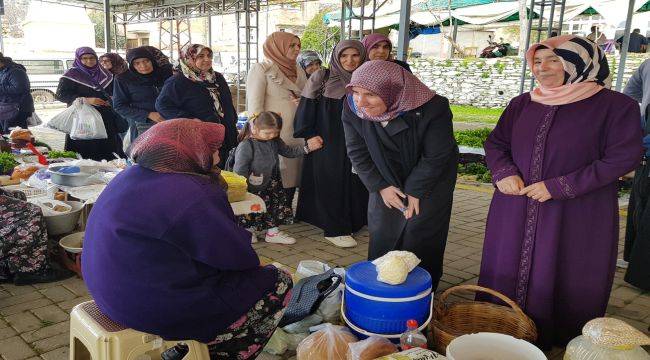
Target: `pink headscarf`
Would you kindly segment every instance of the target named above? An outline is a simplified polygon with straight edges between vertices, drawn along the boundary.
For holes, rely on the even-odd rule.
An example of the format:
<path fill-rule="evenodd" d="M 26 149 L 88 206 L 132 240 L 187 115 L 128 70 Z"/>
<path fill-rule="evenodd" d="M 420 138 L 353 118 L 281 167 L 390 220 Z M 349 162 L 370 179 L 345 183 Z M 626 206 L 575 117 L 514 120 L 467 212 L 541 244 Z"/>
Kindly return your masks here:
<path fill-rule="evenodd" d="M 373 33 L 364 37 L 361 42 L 364 46 L 366 50 L 366 54 L 370 54 L 369 53 L 373 46 L 374 46 L 380 42 L 384 42 L 383 41 L 387 42 L 390 48 L 389 53 L 392 51 L 392 47 L 393 47 L 392 43 L 388 37 L 382 34 L 377 33 Z M 390 54 L 389 57 L 390 59 Z"/>
<path fill-rule="evenodd" d="M 175 119 L 165 121 L 157 124 L 137 138 L 130 148 L 129 153 L 132 159 L 139 165 L 158 172 L 167 173 L 184 173 L 209 176 L 214 173 L 213 168 L 213 154 L 218 151 L 224 141 L 225 129 L 223 125 L 214 123 L 204 122 L 197 119 Z"/>
<path fill-rule="evenodd" d="M 561 59 L 565 72 L 565 84 L 554 88 L 547 88 L 539 84 L 530 94 L 533 101 L 547 105 L 562 105 L 577 102 L 590 97 L 602 90 L 609 76 L 609 69 L 604 52 L 595 44 L 585 38 L 572 35 L 565 35 L 551 38 L 531 46 L 525 55 L 532 72 L 535 52 L 540 49 L 550 49 Z"/>
<path fill-rule="evenodd" d="M 346 88 L 350 93 L 353 87 L 360 87 L 377 95 L 382 99 L 387 107 L 386 113 L 378 116 L 371 116 L 363 112 L 361 108 L 357 107 L 356 111 L 358 116 L 366 120 L 379 122 L 392 120 L 403 113 L 417 108 L 425 104 L 435 96 L 435 92 L 430 89 L 416 77 L 401 66 L 393 62 L 381 60 L 375 60 L 366 62 L 353 72 L 351 80 Z"/>

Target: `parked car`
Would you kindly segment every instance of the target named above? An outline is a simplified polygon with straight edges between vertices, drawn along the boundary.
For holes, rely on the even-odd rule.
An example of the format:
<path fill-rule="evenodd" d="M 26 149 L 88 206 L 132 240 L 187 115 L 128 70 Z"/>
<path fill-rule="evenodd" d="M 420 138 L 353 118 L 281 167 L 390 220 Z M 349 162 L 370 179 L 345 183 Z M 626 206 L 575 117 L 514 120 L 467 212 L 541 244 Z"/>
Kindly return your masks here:
<path fill-rule="evenodd" d="M 27 59 L 23 58 L 15 58 L 14 62 L 21 64 L 25 66 L 31 85 L 31 93 L 35 103 L 54 102 L 56 90 L 61 76 L 73 65 L 74 60 L 70 59 L 36 58 Z"/>

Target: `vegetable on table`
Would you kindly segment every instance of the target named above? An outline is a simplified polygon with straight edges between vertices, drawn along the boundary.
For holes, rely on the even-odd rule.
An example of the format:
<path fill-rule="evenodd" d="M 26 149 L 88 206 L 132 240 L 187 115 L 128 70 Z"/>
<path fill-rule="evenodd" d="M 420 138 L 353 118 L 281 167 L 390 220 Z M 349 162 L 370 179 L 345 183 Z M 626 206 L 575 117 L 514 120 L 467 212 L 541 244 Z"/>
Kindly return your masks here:
<path fill-rule="evenodd" d="M 47 155 L 47 157 L 51 159 L 62 158 L 67 158 L 76 159 L 78 154 L 76 152 L 72 151 L 58 151 L 54 150 L 56 151 L 50 151 Z"/>
<path fill-rule="evenodd" d="M 14 155 L 10 153 L 6 153 L 2 152 L 1 154 L 0 152 L 0 175 L 5 174 L 10 174 L 13 170 L 15 166 L 19 165 L 19 164 L 16 160 Z"/>

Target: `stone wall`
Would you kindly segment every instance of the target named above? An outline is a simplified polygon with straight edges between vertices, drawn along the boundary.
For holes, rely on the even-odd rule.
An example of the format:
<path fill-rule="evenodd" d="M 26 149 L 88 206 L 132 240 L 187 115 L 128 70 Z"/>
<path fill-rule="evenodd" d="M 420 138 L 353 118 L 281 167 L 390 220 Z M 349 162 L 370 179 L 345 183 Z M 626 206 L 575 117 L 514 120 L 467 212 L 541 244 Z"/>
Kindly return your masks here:
<path fill-rule="evenodd" d="M 512 98 L 519 95 L 519 80 L 521 75 L 522 61 L 516 57 L 507 57 L 495 59 L 479 59 L 475 58 L 443 60 L 437 59 L 413 59 L 409 62 L 413 71 L 425 84 L 433 89 L 438 93 L 449 98 L 450 102 L 454 104 L 470 105 L 478 107 L 505 107 Z M 650 56 L 650 54 L 630 54 L 627 59 L 623 85 L 641 63 Z M 609 57 L 610 61 L 610 68 L 614 74 L 613 84 L 615 84 L 618 58 Z M 524 91 L 528 91 L 531 81 L 528 71 Z"/>

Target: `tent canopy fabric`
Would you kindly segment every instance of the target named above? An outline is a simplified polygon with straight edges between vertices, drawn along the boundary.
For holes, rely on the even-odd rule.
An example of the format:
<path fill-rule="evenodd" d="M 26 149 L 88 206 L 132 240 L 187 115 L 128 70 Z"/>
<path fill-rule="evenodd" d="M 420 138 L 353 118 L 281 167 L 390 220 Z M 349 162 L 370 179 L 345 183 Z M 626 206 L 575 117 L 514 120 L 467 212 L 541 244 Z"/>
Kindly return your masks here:
<path fill-rule="evenodd" d="M 518 1 L 505 1 L 495 2 L 491 0 L 451 0 L 452 8 L 451 17 L 457 21 L 459 25 L 486 25 L 499 22 L 510 22 L 519 20 Z M 621 5 L 623 0 L 565 0 L 564 22 L 584 14 L 590 15 L 599 14 L 609 23 L 617 25 L 625 21 L 627 6 Z M 422 25 L 434 25 L 441 24 L 447 26 L 451 23 L 448 6 L 449 0 L 415 0 L 412 5 L 411 22 Z M 394 6 L 386 6 L 378 11 L 375 17 L 375 29 L 392 26 L 399 22 L 399 9 L 394 9 Z M 635 12 L 650 11 L 650 0 L 635 0 Z M 332 12 L 327 15 L 330 21 L 328 26 L 339 26 L 340 12 Z M 554 21 L 559 21 L 561 6 L 561 0 L 556 0 L 557 5 L 554 14 Z M 360 27 L 359 20 L 352 20 L 352 29 L 357 31 Z M 549 19 L 550 5 L 547 5 L 543 15 L 544 19 Z M 371 14 L 372 9 L 366 8 L 366 14 Z M 355 8 L 354 12 L 358 15 L 360 9 Z M 537 11 L 532 16 L 538 18 Z"/>

